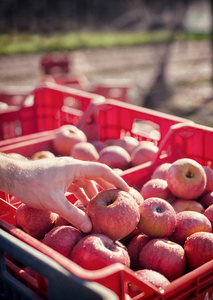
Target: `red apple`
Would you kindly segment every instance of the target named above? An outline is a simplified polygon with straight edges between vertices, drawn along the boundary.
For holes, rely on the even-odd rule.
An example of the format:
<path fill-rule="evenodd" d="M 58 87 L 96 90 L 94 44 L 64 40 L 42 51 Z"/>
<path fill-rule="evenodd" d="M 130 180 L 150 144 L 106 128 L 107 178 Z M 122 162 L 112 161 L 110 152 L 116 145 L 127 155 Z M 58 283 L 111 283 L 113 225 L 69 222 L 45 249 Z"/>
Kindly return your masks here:
<path fill-rule="evenodd" d="M 166 179 L 168 183 L 168 187 L 175 196 L 182 199 L 195 199 L 199 197 L 204 191 L 206 187 L 207 178 L 203 166 L 199 164 L 199 163 L 192 159 L 187 158 L 179 159 L 172 163 L 166 174 Z"/>
<path fill-rule="evenodd" d="M 87 161 L 96 161 L 99 159 L 99 155 L 95 147 L 89 142 L 82 142 L 75 144 L 72 148 L 70 154 L 73 158 L 82 160 Z"/>
<path fill-rule="evenodd" d="M 175 229 L 176 225 L 176 214 L 172 206 L 167 201 L 160 198 L 153 197 L 145 200 L 143 204 L 140 207 L 140 220 L 137 227 L 145 234 L 152 238 L 161 237 L 166 237 L 172 234 Z"/>
<path fill-rule="evenodd" d="M 164 163 L 160 165 L 154 170 L 154 172 L 152 174 L 151 179 L 158 178 L 158 179 L 162 179 L 166 180 L 166 173 L 169 168 L 171 165 L 171 163 Z"/>
<path fill-rule="evenodd" d="M 139 207 L 140 207 L 140 206 L 144 201 L 144 199 L 140 192 L 133 188 L 130 188 L 129 193 L 135 200 Z"/>
<path fill-rule="evenodd" d="M 204 213 L 205 210 L 202 204 L 197 201 L 193 200 L 182 199 L 178 199 L 173 203 L 172 204 L 173 208 L 175 209 L 176 213 L 178 213 L 182 211 L 196 211 L 200 213 Z"/>
<path fill-rule="evenodd" d="M 61 226 L 55 227 L 47 233 L 45 235 L 42 241 L 45 244 L 66 257 L 70 258 L 72 250 L 79 240 L 83 238 L 83 235 L 80 230 L 72 226 L 69 226 L 63 225 Z"/>
<path fill-rule="evenodd" d="M 109 189 L 101 191 L 90 200 L 85 211 L 90 218 L 92 223 L 92 233 L 100 233 L 104 234 L 108 236 L 113 240 L 119 240 L 123 238 L 133 231 L 137 225 L 140 217 L 139 208 L 136 200 L 132 197 L 130 193 L 117 189 Z"/>
<path fill-rule="evenodd" d="M 57 214 L 54 213 L 49 211 L 37 209 L 31 207 L 26 204 L 22 203 L 17 209 L 15 213 L 15 215 L 16 225 L 32 236 L 38 239 L 39 239 L 43 238 L 45 234 L 53 228 L 54 224 Z"/>
<path fill-rule="evenodd" d="M 87 138 L 83 131 L 82 131 L 74 125 L 68 124 L 69 125 L 64 125 L 58 128 L 55 138 L 53 140 L 53 146 L 56 152 L 60 155 L 65 155 L 69 156 L 72 148 L 74 145 L 80 142 L 86 142 L 87 140 Z"/>
<path fill-rule="evenodd" d="M 86 205 L 85 207 L 79 199 L 78 200 L 77 199 L 75 203 L 74 201 L 74 206 L 76 206 L 80 209 L 84 211 L 86 214 Z"/>
<path fill-rule="evenodd" d="M 212 228 L 213 230 L 213 204 L 209 206 L 204 212 L 204 214 L 209 220 L 211 222 Z"/>
<path fill-rule="evenodd" d="M 58 214 L 55 220 L 55 227 L 61 226 L 64 225 L 73 225 L 65 219 L 59 215 Z"/>
<path fill-rule="evenodd" d="M 126 150 L 119 146 L 115 146 L 111 145 L 113 146 L 108 146 L 101 150 L 99 154 L 99 159 L 98 161 L 107 165 L 113 169 L 117 168 L 123 170 L 127 169 L 129 167 L 130 161 L 130 156 L 128 152 Z"/>
<path fill-rule="evenodd" d="M 97 152 L 99 153 L 102 149 L 106 147 L 105 143 L 99 140 L 95 140 L 91 141 L 91 144 L 95 147 Z"/>
<path fill-rule="evenodd" d="M 202 231 L 203 232 L 212 232 L 212 227 L 210 222 L 208 218 L 202 214 L 198 212 L 192 211 L 182 211 L 177 214 L 177 222 L 176 227 L 174 232 L 170 237 L 170 239 L 180 244 L 180 245 L 184 245 L 186 238 L 192 234 L 196 232 Z"/>
<path fill-rule="evenodd" d="M 33 160 L 37 160 L 47 158 L 51 158 L 56 156 L 51 152 L 46 150 L 42 150 L 44 151 L 39 151 L 33 154 L 34 155 L 30 158 Z"/>
<path fill-rule="evenodd" d="M 170 282 L 178 278 L 184 274 L 186 263 L 186 259 L 184 250 L 182 246 L 166 239 L 161 239 L 153 239 L 149 242 L 143 247 L 139 257 L 140 264 L 142 269 L 150 269 L 158 272 L 165 276 Z"/>
<path fill-rule="evenodd" d="M 65 194 L 67 199 L 76 206 L 80 209 L 82 209 L 85 213 L 86 211 L 86 206 L 85 208 L 80 200 L 75 200 L 75 201 L 74 203 L 74 199 L 76 199 L 73 194 L 68 192 L 66 193 Z M 58 215 L 55 221 L 55 226 L 67 225 L 71 225 L 74 226 L 71 223 L 59 215 Z"/>
<path fill-rule="evenodd" d="M 139 145 L 139 141 L 135 138 L 131 136 L 125 136 L 125 137 L 117 139 L 114 140 L 113 144 L 119 146 L 123 148 L 129 153 L 131 153 L 131 152 L 135 147 Z"/>
<path fill-rule="evenodd" d="M 213 190 L 212 192 L 208 192 L 201 196 L 198 200 L 200 203 L 201 204 L 203 205 L 205 209 L 211 205 L 213 204 Z"/>
<path fill-rule="evenodd" d="M 109 237 L 102 234 L 91 234 L 86 236 L 77 243 L 72 251 L 71 255 L 71 259 L 76 263 L 82 267 L 89 270 L 97 270 L 105 267 L 115 263 L 120 263 L 128 267 L 130 266 L 130 259 L 126 248 L 118 241 L 112 241 Z"/>
<path fill-rule="evenodd" d="M 139 256 L 140 253 L 142 249 L 151 239 L 151 238 L 146 235 L 142 233 L 138 233 L 131 239 L 127 247 L 128 252 L 130 257 L 131 265 L 131 269 L 136 270 L 140 269 Z"/>
<path fill-rule="evenodd" d="M 211 192 L 213 191 L 213 171 L 210 167 L 206 166 L 203 166 L 204 170 L 206 174 L 207 180 L 206 189 L 205 187 L 204 193 Z"/>
<path fill-rule="evenodd" d="M 151 284 L 156 287 L 160 289 L 164 289 L 166 286 L 170 284 L 170 282 L 165 276 L 158 272 L 150 269 L 141 269 L 134 272 L 134 275 L 146 283 Z M 135 284 L 130 284 L 129 290 L 129 294 L 130 294 L 132 298 L 138 294 L 139 292 L 139 291 Z"/>
<path fill-rule="evenodd" d="M 193 270 L 207 262 L 211 260 L 213 260 L 213 233 L 202 232 L 198 232 L 189 236 L 186 240 L 184 247 L 185 253 L 186 253 L 187 261 L 189 268 Z"/>
<path fill-rule="evenodd" d="M 170 203 L 172 203 L 174 202 L 176 198 L 171 192 L 168 187 L 168 184 L 166 180 L 162 179 L 155 178 L 147 181 L 142 187 L 140 192 L 144 199 L 155 197 L 163 199 Z"/>
<path fill-rule="evenodd" d="M 131 160 L 132 166 L 137 166 L 139 165 L 147 162 L 152 161 L 152 160 L 158 151 L 159 149 L 153 142 L 143 141 L 139 145 L 134 148 L 131 153 Z"/>

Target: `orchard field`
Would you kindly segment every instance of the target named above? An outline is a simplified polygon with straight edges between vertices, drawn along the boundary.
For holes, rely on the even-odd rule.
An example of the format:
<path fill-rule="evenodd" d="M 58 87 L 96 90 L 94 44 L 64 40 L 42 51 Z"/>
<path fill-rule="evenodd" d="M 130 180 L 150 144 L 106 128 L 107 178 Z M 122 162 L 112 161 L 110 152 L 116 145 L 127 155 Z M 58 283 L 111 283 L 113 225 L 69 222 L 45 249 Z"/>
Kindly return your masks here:
<path fill-rule="evenodd" d="M 137 105 L 149 107 L 153 109 L 188 118 L 204 125 L 213 126 L 212 116 L 213 112 L 212 89 L 212 64 L 211 41 L 189 41 L 187 42 L 176 42 L 169 45 L 164 44 L 128 47 L 104 49 L 84 50 L 79 50 L 68 53 L 71 60 L 70 67 L 70 74 L 81 76 L 86 76 L 89 82 L 106 81 L 110 83 L 131 82 L 133 87 L 129 101 Z M 40 61 L 43 54 L 37 54 L 20 55 L 0 57 L 0 85 L 1 89 L 19 91 L 20 89 L 31 90 L 36 86 L 43 75 L 40 66 Z"/>

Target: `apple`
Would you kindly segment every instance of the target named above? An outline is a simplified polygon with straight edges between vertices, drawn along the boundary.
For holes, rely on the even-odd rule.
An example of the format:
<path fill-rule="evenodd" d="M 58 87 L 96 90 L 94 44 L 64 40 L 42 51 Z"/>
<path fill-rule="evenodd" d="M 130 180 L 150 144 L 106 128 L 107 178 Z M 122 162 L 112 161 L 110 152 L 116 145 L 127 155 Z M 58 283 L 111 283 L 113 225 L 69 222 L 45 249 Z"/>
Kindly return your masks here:
<path fill-rule="evenodd" d="M 160 149 L 152 142 L 147 141 L 143 141 L 139 143 L 139 145 L 134 148 L 131 153 L 131 162 L 133 167 L 147 162 L 152 161 L 152 160 L 158 151 Z"/>
<path fill-rule="evenodd" d="M 55 227 L 47 233 L 45 235 L 42 241 L 45 245 L 47 245 L 53 249 L 66 257 L 70 258 L 71 257 L 71 253 L 74 247 L 77 243 L 77 242 L 83 238 L 83 233 L 82 235 L 81 231 L 74 227 L 73 226 L 61 225 L 62 226 Z"/>
<path fill-rule="evenodd" d="M 163 163 L 157 167 L 154 171 L 151 176 L 151 179 L 158 178 L 158 179 L 162 179 L 166 180 L 166 173 L 169 168 L 171 165 L 171 163 Z"/>
<path fill-rule="evenodd" d="M 75 246 L 72 251 L 71 256 L 71 260 L 87 270 L 98 270 L 115 263 L 120 263 L 128 267 L 130 266 L 130 258 L 127 251 L 126 247 L 122 245 L 119 241 L 113 241 L 107 236 L 103 234 L 89 234 L 80 240 Z"/>
<path fill-rule="evenodd" d="M 200 213 L 204 213 L 205 209 L 202 204 L 197 201 L 193 200 L 181 199 L 176 199 L 174 203 L 172 203 L 173 208 L 175 209 L 176 213 L 178 213 L 182 211 L 196 211 Z"/>
<path fill-rule="evenodd" d="M 95 140 L 91 141 L 91 144 L 95 147 L 97 152 L 99 153 L 102 149 L 106 147 L 105 143 L 99 140 Z"/>
<path fill-rule="evenodd" d="M 163 179 L 154 178 L 147 181 L 142 187 L 140 191 L 140 192 L 144 199 L 150 198 L 153 197 L 161 198 L 165 200 L 170 203 L 172 203 L 174 202 L 176 198 L 169 189 L 167 181 Z"/>
<path fill-rule="evenodd" d="M 77 199 L 75 197 L 73 200 L 74 195 L 71 193 L 66 192 L 65 195 L 68 200 L 72 203 L 73 203 L 74 206 L 79 207 L 77 208 L 84 210 L 82 211 L 86 212 L 86 206 L 85 208 L 80 200 L 75 200 L 75 201 L 74 203 L 74 199 Z M 71 223 L 59 215 L 57 215 L 55 222 L 55 226 L 68 225 L 70 225 L 74 226 Z"/>
<path fill-rule="evenodd" d="M 129 153 L 131 153 L 131 152 L 135 147 L 139 145 L 139 141 L 135 138 L 131 136 L 124 136 L 123 138 L 119 138 L 114 140 L 113 144 L 119 146 L 123 148 Z"/>
<path fill-rule="evenodd" d="M 73 225 L 71 223 L 59 215 L 58 214 L 55 220 L 55 227 L 61 226 L 64 225 Z"/>
<path fill-rule="evenodd" d="M 207 217 L 203 214 L 195 211 L 183 211 L 178 213 L 177 214 L 177 222 L 176 227 L 174 232 L 169 238 L 177 243 L 181 244 L 179 245 L 184 245 L 186 238 L 192 234 L 196 232 L 202 231 L 203 232 L 212 232 L 212 228 L 211 223 Z"/>
<path fill-rule="evenodd" d="M 90 217 L 92 224 L 92 233 L 100 233 L 104 234 L 108 236 L 113 240 L 119 240 L 123 238 L 133 231 L 136 227 L 140 218 L 139 207 L 136 201 L 130 193 L 117 189 L 107 189 L 101 191 L 92 198 L 89 202 L 86 209 L 86 214 Z"/>
<path fill-rule="evenodd" d="M 84 132 L 75 126 L 70 124 L 66 124 L 68 125 L 63 125 L 59 127 L 53 140 L 53 146 L 56 152 L 60 155 L 65 156 L 69 156 L 72 148 L 74 145 L 80 142 L 86 142 L 87 138 Z"/>
<path fill-rule="evenodd" d="M 213 190 L 212 192 L 208 192 L 203 195 L 198 199 L 199 203 L 203 205 L 205 209 L 211 205 L 213 204 Z"/>
<path fill-rule="evenodd" d="M 131 265 L 131 269 L 136 270 L 140 269 L 139 256 L 140 253 L 142 249 L 151 239 L 150 237 L 149 237 L 143 233 L 138 233 L 131 239 L 127 247 L 128 252 L 130 257 Z"/>
<path fill-rule="evenodd" d="M 129 191 L 128 192 L 135 200 L 139 207 L 140 207 L 140 206 L 144 201 L 144 199 L 140 192 L 134 188 L 131 187 Z"/>
<path fill-rule="evenodd" d="M 139 260 L 141 269 L 150 269 L 158 272 L 165 276 L 169 281 L 173 281 L 183 275 L 185 270 L 186 264 L 186 258 L 184 250 L 182 246 L 178 244 L 167 239 L 157 238 L 148 242 L 142 249 L 139 256 Z"/>
<path fill-rule="evenodd" d="M 43 238 L 45 234 L 53 228 L 54 224 L 57 214 L 54 213 L 49 211 L 37 209 L 29 206 L 27 204 L 22 203 L 16 210 L 15 215 L 15 219 L 17 227 L 19 227 L 32 236 L 38 239 L 39 239 Z"/>
<path fill-rule="evenodd" d="M 40 151 L 39 151 L 33 154 L 31 158 L 33 160 L 37 160 L 47 158 L 51 158 L 56 156 L 50 151 L 44 150 Z"/>
<path fill-rule="evenodd" d="M 193 270 L 207 262 L 211 260 L 213 260 L 213 233 L 203 232 L 196 232 L 188 237 L 184 245 L 184 248 L 186 255 L 189 268 Z"/>
<path fill-rule="evenodd" d="M 86 213 L 86 205 L 85 207 L 79 199 L 74 202 L 74 206 L 75 206 L 82 210 Z"/>
<path fill-rule="evenodd" d="M 169 188 L 174 195 L 179 198 L 184 199 L 195 199 L 199 197 L 204 191 L 206 187 L 207 177 L 206 179 L 206 174 L 202 165 L 201 165 L 196 161 L 192 159 L 188 158 L 181 158 L 172 163 L 166 174 L 166 179 Z"/>
<path fill-rule="evenodd" d="M 211 205 L 204 211 L 204 215 L 208 218 L 211 223 L 212 227 L 212 231 L 213 229 L 213 204 Z"/>
<path fill-rule="evenodd" d="M 152 284 L 156 287 L 162 289 L 166 286 L 170 284 L 170 282 L 165 276 L 160 273 L 159 272 L 148 269 L 143 269 L 135 272 L 135 276 L 139 278 L 143 281 L 148 282 Z"/>
<path fill-rule="evenodd" d="M 141 269 L 134 272 L 135 277 L 139 278 L 141 280 L 146 283 L 151 284 L 156 287 L 160 289 L 164 289 L 166 286 L 170 284 L 170 282 L 165 276 L 158 272 L 150 269 Z M 138 294 L 140 290 L 139 290 L 135 284 L 130 284 L 129 289 L 129 294 L 130 294 L 132 298 Z"/>
<path fill-rule="evenodd" d="M 211 192 L 213 191 L 213 171 L 210 167 L 206 166 L 203 166 L 204 170 L 206 174 L 207 180 L 206 189 L 205 187 L 204 193 Z"/>
<path fill-rule="evenodd" d="M 98 161 L 107 165 L 113 169 L 117 168 L 123 170 L 127 169 L 129 167 L 130 163 L 130 156 L 128 152 L 126 150 L 119 146 L 115 146 L 113 145 L 111 146 L 107 146 L 103 149 L 100 152 Z"/>
<path fill-rule="evenodd" d="M 124 245 L 127 247 L 133 237 L 142 232 L 136 227 L 132 232 L 120 240 L 119 241 Z"/>
<path fill-rule="evenodd" d="M 76 144 L 72 147 L 70 154 L 73 158 L 82 160 L 87 161 L 97 161 L 99 158 L 99 154 L 94 146 L 89 142 L 80 142 Z"/>
<path fill-rule="evenodd" d="M 137 226 L 139 230 L 140 230 L 145 234 L 152 238 L 162 237 L 166 237 L 172 234 L 175 229 L 176 225 L 176 214 L 171 204 L 169 204 L 166 200 L 156 197 L 152 197 L 145 200 L 144 202 L 140 207 L 140 218 L 139 222 Z"/>

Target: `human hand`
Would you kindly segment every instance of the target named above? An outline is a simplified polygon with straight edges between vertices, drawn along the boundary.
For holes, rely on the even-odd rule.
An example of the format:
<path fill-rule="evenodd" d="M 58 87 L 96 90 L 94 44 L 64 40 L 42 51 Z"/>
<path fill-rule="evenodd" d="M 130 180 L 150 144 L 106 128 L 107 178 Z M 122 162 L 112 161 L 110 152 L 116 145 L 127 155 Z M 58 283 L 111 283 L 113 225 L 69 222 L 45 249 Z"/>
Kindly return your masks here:
<path fill-rule="evenodd" d="M 72 157 L 55 157 L 55 158 L 32 161 L 19 161 L 19 165 L 20 169 L 19 174 L 19 178 L 16 174 L 15 188 L 14 186 L 13 194 L 23 202 L 35 208 L 49 210 L 55 212 L 75 226 L 84 232 L 88 232 L 91 230 L 92 226 L 90 219 L 86 214 L 68 201 L 65 195 L 67 191 L 72 193 L 81 201 L 84 206 L 86 206 L 88 202 L 98 192 L 97 183 L 102 189 L 117 188 L 128 192 L 130 188 L 124 180 L 108 166 L 95 162 L 90 162 L 73 159 Z"/>

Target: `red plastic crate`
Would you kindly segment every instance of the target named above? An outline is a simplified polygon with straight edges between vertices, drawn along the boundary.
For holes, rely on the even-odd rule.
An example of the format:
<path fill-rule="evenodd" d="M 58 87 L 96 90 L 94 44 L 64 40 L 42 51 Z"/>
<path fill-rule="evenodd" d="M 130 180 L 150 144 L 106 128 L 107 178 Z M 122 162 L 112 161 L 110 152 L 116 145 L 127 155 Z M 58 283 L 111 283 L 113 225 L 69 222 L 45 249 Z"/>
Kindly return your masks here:
<path fill-rule="evenodd" d="M 140 190 L 142 185 L 148 180 L 150 179 L 152 173 L 156 167 L 166 162 L 170 163 L 180 158 L 188 157 L 195 160 L 204 166 L 210 166 L 213 170 L 213 154 L 212 150 L 213 140 L 213 128 L 197 124 L 190 123 L 186 124 L 176 124 L 171 127 L 163 140 L 160 145 L 158 153 L 155 156 L 152 161 L 140 166 L 132 168 L 124 172 L 122 177 L 132 186 L 139 190 Z"/>
<path fill-rule="evenodd" d="M 65 74 L 69 72 L 70 71 L 71 59 L 68 53 L 58 53 L 50 52 L 52 53 L 47 53 L 45 54 L 41 57 L 40 66 L 41 69 L 44 74 Z"/>
<path fill-rule="evenodd" d="M 49 82 L 45 84 L 44 83 L 26 97 L 21 107 L 12 108 L 2 112 L 0 112 L 0 139 L 3 140 L 19 136 L 24 136 L 29 134 L 36 133 L 57 128 L 64 124 L 71 124 L 76 125 L 83 114 L 91 102 L 99 101 L 103 102 L 104 98 L 94 94 L 66 87 Z M 67 108 L 69 108 L 69 113 L 67 113 Z"/>
<path fill-rule="evenodd" d="M 26 97 L 29 93 L 29 88 L 21 88 L 15 87 L 17 88 L 12 87 L 14 88 L 10 88 L 0 89 L 0 102 L 1 102 L 5 103 L 10 106 L 17 106 L 22 105 Z"/>
<path fill-rule="evenodd" d="M 73 76 L 68 75 L 64 75 L 62 76 L 58 76 L 46 77 L 47 82 L 48 81 L 54 81 L 58 84 L 60 84 L 66 86 L 75 87 L 79 89 L 92 92 L 99 95 L 103 96 L 107 99 L 111 99 L 120 101 L 130 103 L 134 100 L 135 97 L 136 87 L 134 87 L 134 93 L 133 90 L 133 84 L 128 80 L 120 80 L 116 79 L 112 80 L 103 80 L 100 82 L 91 82 L 84 76 L 75 77 Z"/>
<path fill-rule="evenodd" d="M 90 104 L 78 124 L 78 127 L 82 129 L 86 134 L 89 140 L 99 139 L 104 142 L 107 139 L 115 139 L 123 137 L 127 135 L 132 136 L 140 140 L 148 140 L 153 141 L 157 146 L 162 141 L 171 126 L 178 123 L 193 123 L 187 119 L 160 112 L 135 105 L 114 100 L 109 99 L 102 103 Z"/>
<path fill-rule="evenodd" d="M 46 299 L 56 300 L 61 299 L 83 299 L 88 300 L 101 299 L 105 300 L 109 299 L 118 300 L 116 294 L 97 283 L 89 281 L 81 280 L 69 272 L 64 268 L 53 260 L 42 253 L 1 228 L 0 229 L 0 250 L 1 254 L 0 259 L 0 295 L 1 299 L 23 299 L 30 300 L 35 299 L 39 300 Z M 33 270 L 34 274 L 26 271 L 26 268 Z"/>
<path fill-rule="evenodd" d="M 133 86 L 131 82 L 126 80 L 114 80 L 112 81 L 104 81 L 97 83 L 94 84 L 94 93 L 99 94 L 103 96 L 107 99 L 111 99 L 120 101 L 128 103 L 131 103 L 132 99 L 131 98 L 131 91 L 133 90 Z"/>
<path fill-rule="evenodd" d="M 202 300 L 211 299 L 213 292 L 213 260 L 192 271 L 187 273 L 179 278 L 175 280 L 162 291 L 136 278 L 131 270 L 119 264 L 113 265 L 98 271 L 91 271 L 85 270 L 60 255 L 51 249 L 44 247 L 40 242 L 29 236 L 13 226 L 13 216 L 14 210 L 5 208 L 5 202 L 0 201 L 0 212 L 3 205 L 3 212 L 0 217 L 0 227 L 9 232 L 13 235 L 32 246 L 46 255 L 54 259 L 65 268 L 75 275 L 80 278 L 91 280 L 99 283 L 112 290 L 118 295 L 120 299 L 124 300 L 128 293 L 128 285 L 133 284 L 139 287 L 140 293 L 132 299 L 149 299 L 174 300 L 172 299 L 183 300 L 193 299 Z M 172 126 L 161 143 L 159 151 L 153 161 L 131 169 L 126 171 L 122 177 L 126 180 L 128 184 L 138 189 L 151 177 L 152 173 L 157 166 L 165 162 L 172 162 L 179 158 L 188 157 L 194 159 L 203 165 L 207 165 L 212 167 L 213 161 L 213 153 L 211 149 L 213 142 L 213 128 L 208 127 L 196 124 L 189 124 L 180 123 Z M 51 143 L 43 140 L 36 144 L 42 145 L 42 141 L 47 147 L 51 147 Z M 28 145 L 23 145 L 23 149 L 30 151 L 32 147 L 28 140 Z"/>
<path fill-rule="evenodd" d="M 81 118 L 78 119 L 78 123 L 73 122 L 73 107 L 63 106 L 60 112 L 60 122 L 63 118 L 63 123 L 73 123 L 85 132 L 89 141 L 97 139 L 103 141 L 107 139 L 115 139 L 129 135 L 133 136 L 139 140 L 148 140 L 152 141 L 159 146 L 169 129 L 173 124 L 180 123 L 191 123 L 186 119 L 177 117 L 167 114 L 156 112 L 156 111 L 121 102 L 114 100 L 102 100 L 102 98 L 97 98 L 97 102 L 94 98 L 82 114 Z M 15 138 L 0 142 L 0 152 L 17 152 L 30 158 L 35 151 L 47 150 L 54 152 L 52 141 L 56 135 L 54 129 L 50 130 L 52 126 L 46 127 L 47 118 L 45 118 L 45 124 L 42 118 L 37 121 L 37 125 L 41 125 L 41 127 L 37 127 L 37 133 Z M 56 128 L 63 124 L 54 119 L 53 119 L 51 110 L 51 120 L 57 124 Z M 49 95 L 49 88 L 47 92 Z"/>

